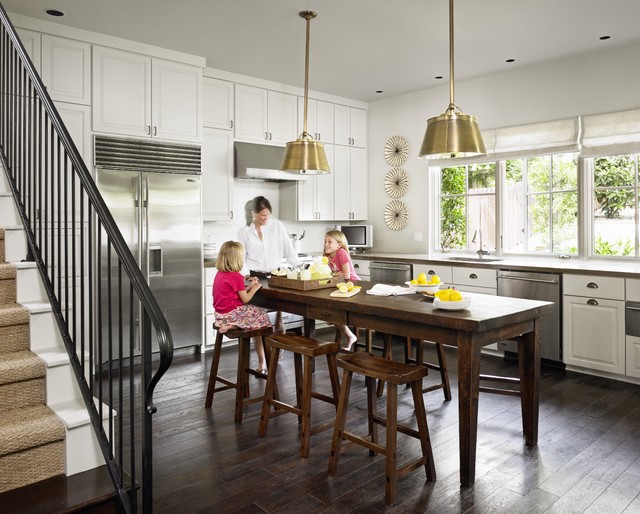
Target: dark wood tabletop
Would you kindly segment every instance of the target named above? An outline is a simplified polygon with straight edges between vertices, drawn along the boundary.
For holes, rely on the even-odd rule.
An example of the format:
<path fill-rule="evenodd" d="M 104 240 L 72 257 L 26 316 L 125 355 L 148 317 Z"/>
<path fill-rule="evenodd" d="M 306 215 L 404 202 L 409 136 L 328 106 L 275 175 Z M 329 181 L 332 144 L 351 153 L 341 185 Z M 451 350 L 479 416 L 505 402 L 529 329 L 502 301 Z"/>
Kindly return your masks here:
<path fill-rule="evenodd" d="M 419 293 L 394 296 L 376 296 L 365 293 L 375 284 L 368 282 L 358 282 L 362 287 L 361 292 L 349 298 L 330 297 L 333 288 L 306 291 L 272 287 L 264 279 L 263 286 L 254 297 L 251 303 L 305 316 L 305 334 L 314 335 L 314 319 L 323 320 L 330 323 L 343 323 L 384 333 L 443 343 L 458 348 L 458 388 L 460 455 L 460 480 L 463 487 L 474 484 L 481 352 L 482 347 L 504 339 L 518 340 L 521 403 L 524 441 L 529 446 L 537 445 L 538 423 L 540 359 L 539 318 L 559 307 L 549 302 L 467 293 L 472 299 L 469 308 L 461 311 L 448 311 L 435 308 L 432 300 Z"/>

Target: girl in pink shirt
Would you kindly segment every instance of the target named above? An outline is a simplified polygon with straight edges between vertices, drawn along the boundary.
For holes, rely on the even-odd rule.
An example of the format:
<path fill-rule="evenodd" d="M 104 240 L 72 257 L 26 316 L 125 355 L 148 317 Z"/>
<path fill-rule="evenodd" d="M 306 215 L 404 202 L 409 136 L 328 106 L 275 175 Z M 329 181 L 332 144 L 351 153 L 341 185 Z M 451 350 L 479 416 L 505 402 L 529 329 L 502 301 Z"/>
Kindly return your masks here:
<path fill-rule="evenodd" d="M 348 242 L 344 233 L 338 230 L 331 230 L 326 233 L 324 239 L 324 254 L 329 260 L 329 266 L 334 273 L 341 273 L 345 281 L 356 281 L 360 279 L 356 273 L 348 251 Z M 347 338 L 347 345 L 342 349 L 350 351 L 353 343 L 357 341 L 357 337 L 345 324 L 335 324 L 336 328 Z"/>

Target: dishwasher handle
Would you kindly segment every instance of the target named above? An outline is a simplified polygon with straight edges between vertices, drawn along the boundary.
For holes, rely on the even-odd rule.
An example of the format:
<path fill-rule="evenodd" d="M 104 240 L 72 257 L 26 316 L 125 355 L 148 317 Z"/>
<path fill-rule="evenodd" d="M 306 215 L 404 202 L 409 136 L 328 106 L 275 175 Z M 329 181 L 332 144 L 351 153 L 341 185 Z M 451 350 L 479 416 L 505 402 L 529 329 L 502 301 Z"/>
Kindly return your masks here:
<path fill-rule="evenodd" d="M 527 278 L 512 276 L 501 276 L 497 277 L 500 279 L 511 280 L 517 280 L 525 282 L 545 283 L 550 284 L 558 284 L 558 281 L 553 279 L 551 280 L 531 278 Z"/>
<path fill-rule="evenodd" d="M 381 262 L 372 262 L 370 265 L 370 269 L 396 270 L 401 271 L 406 271 L 411 270 L 411 265 L 409 264 L 384 263 Z"/>

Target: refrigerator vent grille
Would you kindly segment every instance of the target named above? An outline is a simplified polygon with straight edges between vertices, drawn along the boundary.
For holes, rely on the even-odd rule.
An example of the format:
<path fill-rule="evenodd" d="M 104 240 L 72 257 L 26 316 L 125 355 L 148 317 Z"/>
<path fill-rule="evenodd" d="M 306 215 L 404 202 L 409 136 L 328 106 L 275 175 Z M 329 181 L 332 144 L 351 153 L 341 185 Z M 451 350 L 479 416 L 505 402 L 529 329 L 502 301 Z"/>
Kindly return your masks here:
<path fill-rule="evenodd" d="M 130 139 L 113 138 L 102 136 L 95 136 L 95 146 L 94 165 L 98 168 L 104 168 L 120 170 L 145 171 L 196 174 L 201 174 L 201 149 L 199 145 L 190 145 Z"/>

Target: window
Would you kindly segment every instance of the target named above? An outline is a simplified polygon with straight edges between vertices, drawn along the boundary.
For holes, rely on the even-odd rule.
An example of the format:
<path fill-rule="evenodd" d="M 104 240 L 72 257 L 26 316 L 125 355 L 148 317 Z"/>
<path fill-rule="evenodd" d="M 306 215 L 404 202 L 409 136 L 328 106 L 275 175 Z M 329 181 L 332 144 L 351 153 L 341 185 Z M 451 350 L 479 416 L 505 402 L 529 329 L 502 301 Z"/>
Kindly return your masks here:
<path fill-rule="evenodd" d="M 484 163 L 441 168 L 440 174 L 440 196 L 439 200 L 440 210 L 440 235 L 439 239 L 440 247 L 444 250 L 452 249 L 465 250 L 475 248 L 480 249 L 481 239 L 484 249 L 495 251 L 495 190 L 496 178 L 495 163 Z"/>
<path fill-rule="evenodd" d="M 638 216 L 638 154 L 623 154 L 593 158 L 592 233 L 593 233 L 591 251 L 592 255 L 611 256 L 631 256 L 638 257 L 638 234 L 637 230 Z"/>
<path fill-rule="evenodd" d="M 577 154 L 571 153 L 506 160 L 505 165 L 505 207 L 503 232 L 504 252 L 577 254 L 578 250 L 578 204 L 577 181 L 578 171 Z"/>

